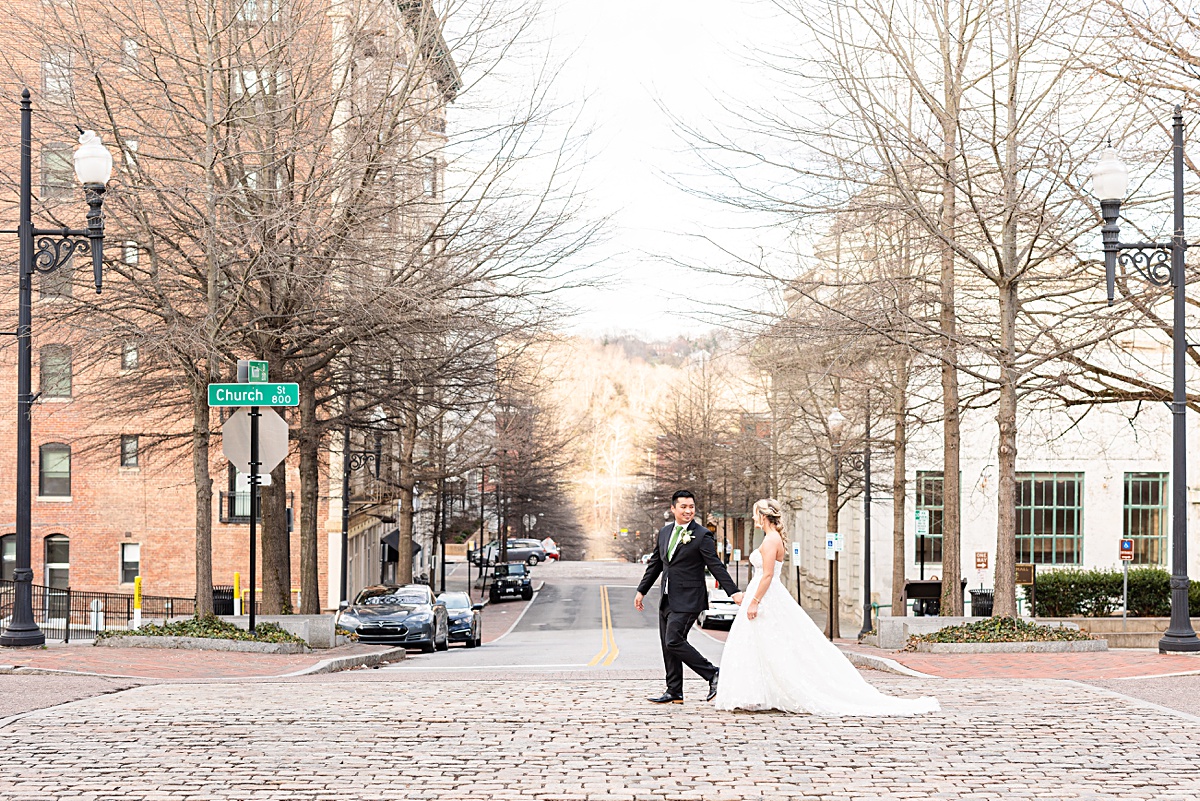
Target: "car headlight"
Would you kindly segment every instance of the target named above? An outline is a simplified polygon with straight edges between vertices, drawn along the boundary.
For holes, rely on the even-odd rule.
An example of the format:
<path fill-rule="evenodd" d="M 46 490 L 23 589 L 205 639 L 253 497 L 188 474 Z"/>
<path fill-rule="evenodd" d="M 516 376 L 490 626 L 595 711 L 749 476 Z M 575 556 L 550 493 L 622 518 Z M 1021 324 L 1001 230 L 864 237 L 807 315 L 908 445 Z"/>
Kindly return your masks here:
<path fill-rule="evenodd" d="M 406 618 L 406 622 L 411 623 L 427 623 L 433 620 L 433 613 L 422 612 L 424 613 L 415 613 L 410 615 Z"/>
<path fill-rule="evenodd" d="M 344 629 L 348 631 L 355 631 L 361 622 L 354 616 L 347 614 L 343 614 L 337 619 L 336 627 Z"/>

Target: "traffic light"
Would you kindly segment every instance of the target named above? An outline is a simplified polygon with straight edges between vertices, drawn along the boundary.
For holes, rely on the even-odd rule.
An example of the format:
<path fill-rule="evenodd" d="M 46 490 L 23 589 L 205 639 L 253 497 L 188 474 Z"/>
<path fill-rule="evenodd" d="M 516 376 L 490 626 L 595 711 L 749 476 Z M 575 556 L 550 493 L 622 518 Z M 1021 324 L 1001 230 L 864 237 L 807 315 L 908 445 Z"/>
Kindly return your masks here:
<path fill-rule="evenodd" d="M 618 539 L 618 532 L 614 531 L 613 534 L 613 538 L 614 540 Z"/>

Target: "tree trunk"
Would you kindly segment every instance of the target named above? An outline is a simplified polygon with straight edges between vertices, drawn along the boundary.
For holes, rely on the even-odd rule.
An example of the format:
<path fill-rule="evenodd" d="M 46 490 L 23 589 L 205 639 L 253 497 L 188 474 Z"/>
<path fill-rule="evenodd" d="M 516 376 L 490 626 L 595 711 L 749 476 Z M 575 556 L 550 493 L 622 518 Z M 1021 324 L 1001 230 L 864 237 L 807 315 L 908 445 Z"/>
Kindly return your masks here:
<path fill-rule="evenodd" d="M 1000 317 L 1000 337 L 1003 356 L 997 418 L 999 432 L 998 455 L 998 477 L 996 553 L 994 584 L 995 590 L 993 615 L 1016 617 L 1015 583 L 1016 477 L 1017 437 L 1016 432 L 1017 398 L 1014 358 L 1014 341 L 1017 294 L 1014 283 L 1001 288 Z"/>
<path fill-rule="evenodd" d="M 397 583 L 402 584 L 413 583 L 413 558 L 412 548 L 414 528 L 414 497 L 415 475 L 413 458 L 417 433 L 417 418 L 415 410 L 410 408 L 405 410 L 406 418 L 401 434 L 399 494 L 400 504 L 398 526 L 398 544 Z"/>
<path fill-rule="evenodd" d="M 906 538 L 905 533 L 907 520 L 906 495 L 907 409 L 908 359 L 903 352 L 897 356 L 893 394 L 894 442 L 892 494 L 893 498 L 893 547 L 891 616 L 906 616 L 906 603 L 904 589 L 906 577 Z"/>
<path fill-rule="evenodd" d="M 942 118 L 942 162 L 943 176 L 941 216 L 940 313 L 939 324 L 943 350 L 941 368 L 943 408 L 943 477 L 942 557 L 942 592 L 939 609 L 945 614 L 956 615 L 962 610 L 960 533 L 961 529 L 961 480 L 960 457 L 961 435 L 960 401 L 957 368 L 957 347 L 955 274 L 956 258 L 952 244 L 956 234 L 957 146 L 960 85 L 957 71 L 951 59 L 953 43 L 945 39 L 942 44 L 944 59 L 944 106 Z"/>
<path fill-rule="evenodd" d="M 195 592 L 196 614 L 201 616 L 213 614 L 212 517 L 212 504 L 213 492 L 210 468 L 210 410 L 207 404 L 207 385 L 201 383 L 199 374 L 192 388 L 193 414 L 192 449 L 193 477 L 195 492 Z"/>
<path fill-rule="evenodd" d="M 292 614 L 291 591 L 291 570 L 290 537 L 287 528 L 287 462 L 285 458 L 271 473 L 271 486 L 261 488 L 262 506 L 261 545 L 262 591 L 262 614 Z"/>
<path fill-rule="evenodd" d="M 316 387 L 309 382 L 300 383 L 300 427 L 298 432 L 300 493 L 299 515 L 300 547 L 300 580 L 301 600 L 299 612 L 303 614 L 317 614 L 320 610 L 318 556 L 318 505 L 320 492 L 319 455 L 321 439 L 321 429 L 317 420 Z M 340 577 L 330 576 L 329 581 L 340 580 Z"/>

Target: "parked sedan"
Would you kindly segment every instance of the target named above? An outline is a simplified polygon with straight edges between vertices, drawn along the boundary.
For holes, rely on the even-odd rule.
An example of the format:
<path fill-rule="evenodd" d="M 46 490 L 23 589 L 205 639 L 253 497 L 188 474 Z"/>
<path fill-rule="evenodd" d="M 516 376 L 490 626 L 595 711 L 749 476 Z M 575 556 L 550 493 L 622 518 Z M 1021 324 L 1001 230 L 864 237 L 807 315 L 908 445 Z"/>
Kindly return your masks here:
<path fill-rule="evenodd" d="M 419 648 L 425 652 L 448 649 L 449 640 L 449 621 L 446 607 L 435 598 L 431 590 L 426 585 L 377 585 L 363 589 L 352 604 L 342 607 L 336 623 L 339 629 L 356 634 L 360 643 L 399 645 L 409 648 Z"/>
<path fill-rule="evenodd" d="M 462 642 L 469 648 L 478 647 L 481 643 L 481 631 L 482 621 L 480 611 L 483 607 L 482 603 L 472 603 L 470 596 L 464 592 L 449 592 L 438 595 L 438 601 L 444 605 L 447 611 L 449 623 L 449 638 L 451 642 Z"/>

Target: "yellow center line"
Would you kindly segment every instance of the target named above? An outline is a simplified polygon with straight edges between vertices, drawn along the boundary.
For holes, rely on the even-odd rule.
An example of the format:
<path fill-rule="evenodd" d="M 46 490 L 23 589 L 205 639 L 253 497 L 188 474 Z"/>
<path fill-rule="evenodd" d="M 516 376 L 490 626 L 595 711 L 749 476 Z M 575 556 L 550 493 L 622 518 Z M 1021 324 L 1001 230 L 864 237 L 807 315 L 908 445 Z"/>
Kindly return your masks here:
<path fill-rule="evenodd" d="M 612 620 L 611 605 L 607 585 L 604 588 L 604 609 L 608 627 L 611 652 L 607 658 L 603 663 L 604 666 L 610 666 L 618 656 L 619 652 L 615 639 L 615 631 Z"/>
<path fill-rule="evenodd" d="M 601 604 L 602 644 L 601 651 L 595 655 L 587 666 L 593 667 L 603 662 L 603 666 L 609 666 L 617 657 L 619 650 L 616 645 L 612 622 L 611 608 L 607 586 L 600 586 Z"/>

